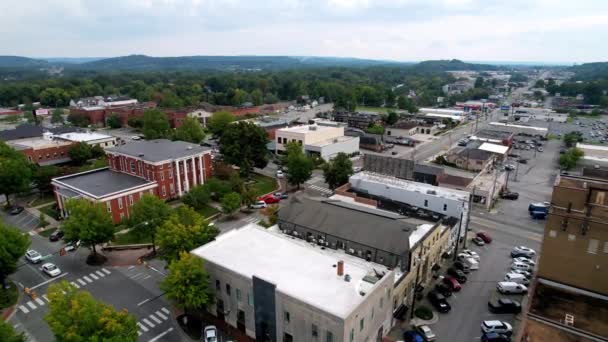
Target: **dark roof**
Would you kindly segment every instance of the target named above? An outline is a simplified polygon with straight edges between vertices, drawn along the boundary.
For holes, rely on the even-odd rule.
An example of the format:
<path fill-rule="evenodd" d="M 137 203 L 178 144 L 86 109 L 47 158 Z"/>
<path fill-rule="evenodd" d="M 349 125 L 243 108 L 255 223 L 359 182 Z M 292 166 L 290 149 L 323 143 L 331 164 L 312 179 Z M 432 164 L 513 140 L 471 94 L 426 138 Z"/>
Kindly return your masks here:
<path fill-rule="evenodd" d="M 484 161 L 490 158 L 493 154 L 492 152 L 482 150 L 475 148 L 466 148 L 461 151 L 458 154 L 469 159 L 480 160 L 484 160 Z"/>
<path fill-rule="evenodd" d="M 41 127 L 31 124 L 22 124 L 13 129 L 8 130 L 0 131 L 0 140 L 7 141 L 21 139 L 36 137 L 42 136 L 43 131 Z"/>
<path fill-rule="evenodd" d="M 77 132 L 83 130 L 78 127 L 70 126 L 59 126 L 61 127 L 56 127 L 48 129 L 50 132 L 57 135 L 67 133 Z"/>
<path fill-rule="evenodd" d="M 102 168 L 82 173 L 56 178 L 52 181 L 62 183 L 82 192 L 85 192 L 99 198 L 118 192 L 144 185 L 151 184 L 155 184 L 155 182 L 151 182 L 144 179 L 123 173 L 112 171 L 108 168 Z"/>
<path fill-rule="evenodd" d="M 405 221 L 405 217 L 395 214 L 334 200 L 321 200 L 309 198 L 302 196 L 294 196 L 290 200 L 288 205 L 280 209 L 279 214 L 280 221 L 292 223 L 365 245 L 392 253 L 402 255 L 409 251 L 409 235 L 416 229 L 416 225 Z"/>
<path fill-rule="evenodd" d="M 419 126 L 419 123 L 412 121 L 400 121 L 392 125 L 387 128 L 402 129 L 411 129 L 415 127 Z"/>
<path fill-rule="evenodd" d="M 503 140 L 508 138 L 514 134 L 510 132 L 498 131 L 500 130 L 481 129 L 474 135 L 480 138 L 493 139 L 499 139 Z"/>
<path fill-rule="evenodd" d="M 444 169 L 442 168 L 427 165 L 421 164 L 416 164 L 414 168 L 414 172 L 417 173 L 429 174 L 434 175 L 439 175 L 444 173 Z"/>
<path fill-rule="evenodd" d="M 456 186 L 465 188 L 466 187 L 472 182 L 472 179 L 464 177 L 447 174 L 444 174 L 440 176 L 439 181 L 441 187 L 442 184 Z"/>
<path fill-rule="evenodd" d="M 172 141 L 165 139 L 157 139 L 153 140 L 134 142 L 106 149 L 110 153 L 114 152 L 137 157 L 150 162 L 155 162 L 197 155 L 205 151 L 210 151 L 210 148 L 199 146 L 201 145 L 180 141 Z"/>

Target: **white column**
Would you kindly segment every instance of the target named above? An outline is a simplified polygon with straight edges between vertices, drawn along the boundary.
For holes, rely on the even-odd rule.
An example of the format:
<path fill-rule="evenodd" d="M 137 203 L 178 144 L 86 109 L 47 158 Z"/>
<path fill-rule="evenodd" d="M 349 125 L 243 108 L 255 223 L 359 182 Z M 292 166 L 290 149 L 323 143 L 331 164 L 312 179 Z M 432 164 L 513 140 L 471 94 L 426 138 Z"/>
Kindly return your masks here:
<path fill-rule="evenodd" d="M 199 168 L 200 180 L 200 184 L 204 184 L 205 183 L 203 169 L 203 155 L 199 155 L 198 162 L 199 160 Z"/>
<path fill-rule="evenodd" d="M 185 192 L 189 192 L 190 188 L 188 173 L 187 161 L 185 158 L 183 161 L 184 165 L 184 169 L 185 187 Z"/>
<path fill-rule="evenodd" d="M 193 185 L 194 186 L 201 183 L 197 182 L 196 169 L 195 162 L 195 158 L 193 155 L 191 158 L 192 171 Z"/>
<path fill-rule="evenodd" d="M 177 184 L 178 194 L 180 198 L 182 196 L 182 192 L 180 175 L 179 160 L 176 160 L 175 163 L 175 167 L 177 179 Z"/>

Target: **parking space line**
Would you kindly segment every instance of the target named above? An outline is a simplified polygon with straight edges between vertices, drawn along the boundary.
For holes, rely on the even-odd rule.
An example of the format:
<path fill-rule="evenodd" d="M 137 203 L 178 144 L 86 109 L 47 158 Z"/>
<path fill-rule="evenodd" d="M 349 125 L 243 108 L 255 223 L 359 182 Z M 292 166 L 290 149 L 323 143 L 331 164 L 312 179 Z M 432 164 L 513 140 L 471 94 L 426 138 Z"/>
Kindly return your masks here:
<path fill-rule="evenodd" d="M 79 285 L 74 282 L 71 282 L 69 283 L 77 289 L 81 288 L 80 287 Z"/>
<path fill-rule="evenodd" d="M 104 273 L 100 271 L 98 271 L 94 272 L 98 275 L 100 276 L 98 277 L 105 277 L 105 274 Z"/>
<path fill-rule="evenodd" d="M 51 302 L 50 301 L 47 296 L 46 294 L 42 295 L 42 296 L 47 302 Z"/>
<path fill-rule="evenodd" d="M 32 301 L 28 301 L 26 304 L 32 309 L 35 310 L 37 308 L 36 305 L 33 304 Z"/>
<path fill-rule="evenodd" d="M 168 315 L 170 315 L 170 311 L 164 307 L 160 309 L 162 310 L 160 311 L 162 311 Z"/>
<path fill-rule="evenodd" d="M 19 309 L 25 314 L 29 313 L 29 311 L 25 306 L 21 305 L 20 304 Z"/>
<path fill-rule="evenodd" d="M 162 324 L 162 321 L 152 314 L 150 314 L 149 317 L 150 318 L 158 324 Z"/>
<path fill-rule="evenodd" d="M 93 282 L 89 277 L 85 276 L 83 276 L 83 279 L 87 281 L 88 283 L 92 283 Z"/>
<path fill-rule="evenodd" d="M 137 323 L 136 322 L 137 326 L 141 328 L 141 331 L 142 329 L 145 333 L 146 332 L 150 330 L 145 326 L 138 322 Z"/>
<path fill-rule="evenodd" d="M 86 282 L 79 278 L 77 280 L 78 284 L 79 283 L 83 286 L 87 285 L 86 284 Z"/>
<path fill-rule="evenodd" d="M 152 328 L 156 327 L 154 326 L 156 325 L 151 322 L 146 318 L 145 318 L 141 320 L 144 322 L 144 323 Z"/>
<path fill-rule="evenodd" d="M 148 275 L 143 278 L 141 279 L 144 280 L 151 278 L 151 275 Z"/>
<path fill-rule="evenodd" d="M 105 273 L 109 275 L 110 273 L 111 275 L 111 272 L 105 268 L 100 269 Z"/>
<path fill-rule="evenodd" d="M 166 320 L 169 318 L 163 314 L 159 311 L 156 311 L 155 314 L 160 317 L 164 320 Z"/>
<path fill-rule="evenodd" d="M 44 301 L 42 301 L 38 296 L 35 300 L 38 305 L 43 306 L 45 305 Z"/>
<path fill-rule="evenodd" d="M 147 341 L 150 342 L 154 342 L 158 340 L 164 336 L 174 330 L 173 329 L 172 327 L 170 328 L 153 338 Z"/>

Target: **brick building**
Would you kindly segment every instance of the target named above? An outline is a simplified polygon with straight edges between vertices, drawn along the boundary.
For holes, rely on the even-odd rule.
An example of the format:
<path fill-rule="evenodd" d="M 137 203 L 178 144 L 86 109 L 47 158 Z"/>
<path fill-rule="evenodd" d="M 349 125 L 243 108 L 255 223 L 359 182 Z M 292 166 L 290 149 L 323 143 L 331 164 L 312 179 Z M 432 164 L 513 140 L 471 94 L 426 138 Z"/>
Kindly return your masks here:
<path fill-rule="evenodd" d="M 52 180 L 58 205 L 63 215 L 67 215 L 64 205 L 66 200 L 73 198 L 85 198 L 93 201 L 105 203 L 115 223 L 129 217 L 129 208 L 147 192 L 163 199 L 177 198 L 188 192 L 190 188 L 196 185 L 204 184 L 211 175 L 212 170 L 210 149 L 181 141 L 171 141 L 163 139 L 131 143 L 107 149 L 106 153 L 108 158 L 109 167 L 56 178 Z"/>
<path fill-rule="evenodd" d="M 71 100 L 70 107 L 70 114 L 88 117 L 91 125 L 105 126 L 108 118 L 112 115 L 117 115 L 123 125 L 126 125 L 129 119 L 133 117 L 142 117 L 145 109 L 156 108 L 156 103 L 152 102 L 147 102 L 139 103 L 137 100 L 120 97 L 113 98 L 111 97 L 105 98 L 97 96 L 98 97 L 87 98 L 81 99 L 76 102 Z"/>
<path fill-rule="evenodd" d="M 8 144 L 16 150 L 23 154 L 29 162 L 42 166 L 58 164 L 68 162 L 72 159 L 69 156 L 69 150 L 77 143 L 73 142 L 53 139 L 48 135 L 41 137 L 35 137 L 16 140 L 12 140 Z"/>

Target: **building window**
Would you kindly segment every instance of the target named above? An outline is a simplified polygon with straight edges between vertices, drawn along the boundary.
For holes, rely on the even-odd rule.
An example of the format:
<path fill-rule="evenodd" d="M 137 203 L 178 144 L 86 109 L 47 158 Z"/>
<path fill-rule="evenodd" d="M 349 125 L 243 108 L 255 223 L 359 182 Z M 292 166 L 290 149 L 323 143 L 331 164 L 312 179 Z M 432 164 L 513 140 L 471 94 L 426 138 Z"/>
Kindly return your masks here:
<path fill-rule="evenodd" d="M 130 194 L 129 196 L 129 200 L 130 206 L 133 206 L 134 203 L 133 194 Z"/>
<path fill-rule="evenodd" d="M 605 203 L 606 192 L 604 191 L 595 191 L 595 198 L 594 202 L 595 204 L 604 205 Z"/>
<path fill-rule="evenodd" d="M 163 184 L 162 189 L 162 195 L 165 196 L 166 196 L 166 188 Z"/>
<path fill-rule="evenodd" d="M 443 207 L 443 211 L 447 211 L 447 204 L 444 204 Z"/>
<path fill-rule="evenodd" d="M 220 291 L 221 287 L 221 285 L 220 280 L 216 280 L 215 282 L 215 286 L 217 291 Z"/>
<path fill-rule="evenodd" d="M 318 326 L 316 324 L 312 324 L 311 329 L 312 336 L 313 338 L 317 338 L 318 336 Z"/>
<path fill-rule="evenodd" d="M 139 198 L 140 200 L 143 196 L 143 192 L 141 190 L 139 193 Z"/>
<path fill-rule="evenodd" d="M 557 235 L 555 230 L 550 230 L 549 232 L 549 236 L 553 238 L 557 237 L 555 236 Z"/>
<path fill-rule="evenodd" d="M 247 295 L 247 301 L 249 306 L 253 306 L 253 297 L 249 292 Z"/>
<path fill-rule="evenodd" d="M 163 170 L 161 169 L 163 169 L 163 165 L 161 164 L 159 167 L 159 169 Z"/>
<path fill-rule="evenodd" d="M 568 241 L 574 241 L 576 240 L 576 236 L 572 234 L 569 234 L 568 237 Z"/>
<path fill-rule="evenodd" d="M 122 198 L 119 197 L 117 200 L 118 202 L 118 207 L 119 209 L 123 209 L 123 205 Z"/>
<path fill-rule="evenodd" d="M 608 241 L 606 241 L 605 243 L 604 241 L 603 253 L 604 253 L 608 254 Z"/>
<path fill-rule="evenodd" d="M 351 328 L 351 330 L 349 336 L 349 341 L 352 342 L 354 341 L 354 328 Z"/>
<path fill-rule="evenodd" d="M 164 181 L 164 172 L 161 172 L 160 176 L 160 180 L 163 181 Z"/>
<path fill-rule="evenodd" d="M 170 193 L 173 194 L 174 194 L 175 190 L 174 192 L 174 186 L 171 182 L 170 187 Z"/>
<path fill-rule="evenodd" d="M 237 302 L 240 302 L 241 300 L 241 290 L 237 288 L 236 291 L 236 298 Z"/>
<path fill-rule="evenodd" d="M 326 342 L 332 342 L 334 341 L 333 337 L 333 333 L 331 331 L 327 331 L 326 338 Z"/>
<path fill-rule="evenodd" d="M 595 239 L 591 239 L 590 238 L 587 252 L 590 254 L 597 254 L 599 246 L 599 240 Z"/>
<path fill-rule="evenodd" d="M 424 207 L 428 207 L 428 200 L 425 199 L 424 202 Z"/>
<path fill-rule="evenodd" d="M 148 173 L 148 180 L 152 179 L 151 172 L 149 169 L 147 173 Z"/>
<path fill-rule="evenodd" d="M 226 290 L 226 294 L 229 296 L 231 296 L 231 288 L 230 284 L 226 283 L 226 287 L 225 285 Z"/>
<path fill-rule="evenodd" d="M 107 211 L 110 212 L 111 212 L 111 204 L 110 202 L 106 202 Z"/>
<path fill-rule="evenodd" d="M 136 162 L 132 161 L 130 163 L 130 168 L 132 173 L 136 173 L 136 170 L 135 163 Z"/>
<path fill-rule="evenodd" d="M 364 318 L 361 318 L 359 323 L 360 329 L 361 332 L 364 328 Z"/>
<path fill-rule="evenodd" d="M 302 145 L 302 140 L 298 140 L 298 144 L 301 145 Z"/>
<path fill-rule="evenodd" d="M 290 313 L 288 311 L 284 311 L 284 322 L 288 324 L 289 322 L 290 324 Z"/>
<path fill-rule="evenodd" d="M 169 179 L 173 179 L 173 175 L 172 177 L 173 171 L 171 170 L 169 170 Z"/>

